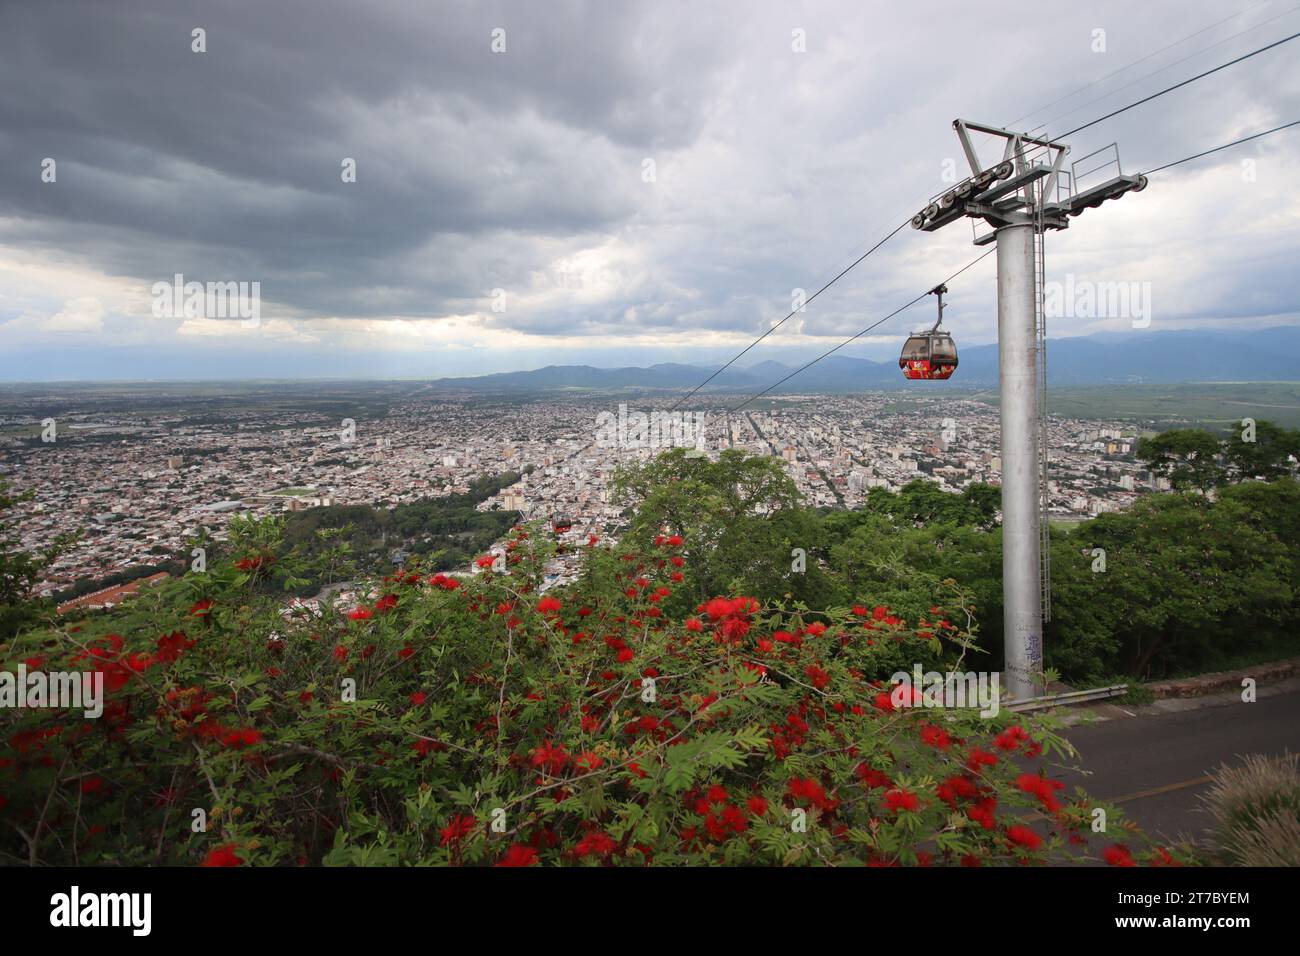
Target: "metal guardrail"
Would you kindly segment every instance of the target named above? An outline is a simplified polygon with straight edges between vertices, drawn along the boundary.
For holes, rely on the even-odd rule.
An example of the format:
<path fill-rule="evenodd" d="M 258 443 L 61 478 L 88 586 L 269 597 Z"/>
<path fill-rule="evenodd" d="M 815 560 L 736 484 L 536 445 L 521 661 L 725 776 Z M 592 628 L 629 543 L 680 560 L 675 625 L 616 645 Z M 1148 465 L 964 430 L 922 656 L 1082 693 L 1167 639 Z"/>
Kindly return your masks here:
<path fill-rule="evenodd" d="M 1003 704 L 1005 709 L 1015 712 L 1022 712 L 1043 709 L 1049 707 L 1081 703 L 1121 696 L 1128 692 L 1128 685 L 1124 684 L 1086 690 L 1071 691 L 1060 694 L 1046 695 L 1021 701 L 1010 701 Z"/>

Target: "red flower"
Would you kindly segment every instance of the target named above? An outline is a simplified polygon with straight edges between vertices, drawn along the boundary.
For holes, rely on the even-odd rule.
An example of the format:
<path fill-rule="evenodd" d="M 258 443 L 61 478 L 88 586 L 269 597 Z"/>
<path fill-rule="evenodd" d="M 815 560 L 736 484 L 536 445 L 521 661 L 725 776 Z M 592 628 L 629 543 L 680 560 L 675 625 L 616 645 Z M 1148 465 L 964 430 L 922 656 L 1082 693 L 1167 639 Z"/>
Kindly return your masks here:
<path fill-rule="evenodd" d="M 1149 865 L 1154 867 L 1163 866 L 1178 867 L 1182 865 L 1163 847 L 1157 847 L 1153 858 L 1149 861 Z"/>
<path fill-rule="evenodd" d="M 1118 867 L 1134 867 L 1136 864 L 1128 848 L 1122 844 L 1115 844 L 1105 849 L 1102 856 L 1108 865 Z"/>
<path fill-rule="evenodd" d="M 729 804 L 724 806 L 721 812 L 721 822 L 724 826 L 728 827 L 737 833 L 744 832 L 748 827 L 748 823 L 743 812 L 738 807 Z"/>
<path fill-rule="evenodd" d="M 1001 732 L 994 740 L 994 745 L 1000 749 L 1011 751 L 1018 749 L 1021 743 L 1031 740 L 1028 733 L 1018 725 L 1014 725 Z"/>
<path fill-rule="evenodd" d="M 519 844 L 513 844 L 507 851 L 502 860 L 497 863 L 496 867 L 526 867 L 534 865 L 537 861 L 538 852 L 536 848 Z"/>
<path fill-rule="evenodd" d="M 427 756 L 431 753 L 443 752 L 448 749 L 447 745 L 436 741 L 425 738 L 421 738 L 412 743 L 411 748 L 417 752 L 422 757 Z"/>
<path fill-rule="evenodd" d="M 830 677 L 829 673 L 819 667 L 810 664 L 806 667 L 804 672 L 815 687 L 820 690 L 826 686 L 830 681 Z"/>
<path fill-rule="evenodd" d="M 155 658 L 142 652 L 136 652 L 123 658 L 126 667 L 131 671 L 140 674 L 155 664 Z"/>
<path fill-rule="evenodd" d="M 104 675 L 104 683 L 107 690 L 113 692 L 121 689 L 130 679 L 132 671 L 120 664 L 109 662 L 96 670 Z"/>
<path fill-rule="evenodd" d="M 461 815 L 452 817 L 448 825 L 440 830 L 440 845 L 445 846 L 460 841 L 472 831 L 476 823 L 474 816 Z"/>
<path fill-rule="evenodd" d="M 182 652 L 191 648 L 197 643 L 193 640 L 187 640 L 185 633 L 180 631 L 174 631 L 169 634 L 161 636 L 157 642 L 158 651 L 157 658 L 158 662 L 172 663 L 178 660 Z"/>
<path fill-rule="evenodd" d="M 947 731 L 935 725 L 927 724 L 921 728 L 921 740 L 927 745 L 945 751 L 953 742 Z"/>
<path fill-rule="evenodd" d="M 537 611 L 543 614 L 547 614 L 560 611 L 562 608 L 562 602 L 552 596 L 548 596 L 541 599 L 536 607 Z"/>
<path fill-rule="evenodd" d="M 204 867 L 238 867 L 244 862 L 235 854 L 236 844 L 228 842 L 209 851 L 204 860 L 200 865 Z"/>
<path fill-rule="evenodd" d="M 352 620 L 369 620 L 372 616 L 372 611 L 364 607 L 357 607 L 348 613 L 348 618 Z"/>
<path fill-rule="evenodd" d="M 827 802 L 825 791 L 821 783 L 811 778 L 806 779 L 795 777 L 788 782 L 788 795 L 796 800 L 806 800 L 817 806 L 824 806 Z"/>
<path fill-rule="evenodd" d="M 589 855 L 608 856 L 617 848 L 617 843 L 607 834 L 601 830 L 592 830 L 575 846 L 575 854 L 581 858 Z"/>
<path fill-rule="evenodd" d="M 1027 826 L 1015 825 L 1007 829 L 1008 840 L 1014 845 L 1021 846 L 1029 850 L 1036 850 L 1042 845 L 1042 838 Z"/>
<path fill-rule="evenodd" d="M 727 617 L 734 613 L 734 602 L 728 599 L 719 597 L 709 600 L 704 607 L 704 611 L 711 620 L 717 621 Z"/>
<path fill-rule="evenodd" d="M 398 597 L 393 594 L 386 594 L 375 602 L 374 610 L 379 613 L 385 613 L 395 607 L 398 601 Z"/>
<path fill-rule="evenodd" d="M 426 703 L 427 699 L 427 694 L 422 691 L 418 691 L 411 694 L 409 699 L 410 703 L 413 707 L 419 707 Z"/>
<path fill-rule="evenodd" d="M 80 790 L 82 794 L 89 795 L 101 791 L 104 785 L 102 778 L 96 777 L 88 777 L 82 779 L 80 783 Z"/>
<path fill-rule="evenodd" d="M 548 741 L 534 749 L 531 754 L 531 762 L 533 766 L 541 768 L 553 776 L 561 773 L 569 761 L 570 756 L 562 746 L 555 745 Z"/>
<path fill-rule="evenodd" d="M 991 830 L 995 828 L 996 824 L 995 816 L 996 802 L 992 797 L 978 802 L 975 806 L 967 809 L 967 816 L 974 821 L 979 823 L 985 829 Z"/>
<path fill-rule="evenodd" d="M 196 616 L 206 616 L 214 605 L 214 601 L 210 599 L 205 599 L 197 602 L 189 608 L 189 614 Z"/>
<path fill-rule="evenodd" d="M 747 799 L 747 807 L 754 816 L 759 817 L 763 816 L 767 813 L 768 807 L 768 802 L 762 797 L 758 795 L 754 795 Z"/>
<path fill-rule="evenodd" d="M 247 746 L 252 746 L 260 743 L 263 737 L 260 731 L 252 728 L 227 730 L 222 737 L 223 746 L 233 749 L 240 749 Z"/>
<path fill-rule="evenodd" d="M 854 772 L 868 789 L 887 788 L 892 785 L 890 778 L 883 772 L 873 768 L 865 763 L 860 763 Z"/>
<path fill-rule="evenodd" d="M 889 811 L 896 814 L 900 812 L 914 812 L 919 809 L 919 798 L 914 794 L 908 791 L 900 789 L 891 789 L 885 795 L 886 806 Z"/>
<path fill-rule="evenodd" d="M 1055 812 L 1060 809 L 1060 803 L 1055 796 L 1055 791 L 1064 789 L 1064 783 L 1057 781 L 1053 781 L 1039 775 L 1026 773 L 1019 776 L 1017 780 L 1017 786 L 1021 791 L 1035 795 L 1049 812 Z"/>

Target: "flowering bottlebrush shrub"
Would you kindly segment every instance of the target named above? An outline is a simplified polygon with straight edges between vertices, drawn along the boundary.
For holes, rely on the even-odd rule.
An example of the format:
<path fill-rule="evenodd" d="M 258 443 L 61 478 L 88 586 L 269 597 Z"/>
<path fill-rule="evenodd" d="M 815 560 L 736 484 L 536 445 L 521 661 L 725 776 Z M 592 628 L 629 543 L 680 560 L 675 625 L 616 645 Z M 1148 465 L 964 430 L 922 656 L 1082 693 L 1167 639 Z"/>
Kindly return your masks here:
<path fill-rule="evenodd" d="M 758 864 L 1032 864 L 1090 854 L 1118 864 L 1173 862 L 1109 812 L 1109 835 L 1092 834 L 1094 804 L 1046 776 L 1049 761 L 1068 754 L 1068 745 L 1044 726 L 1008 712 L 983 720 L 976 712 L 894 707 L 884 679 L 895 670 L 955 663 L 971 641 L 960 590 L 941 595 L 923 620 L 905 621 L 871 602 L 816 611 L 724 594 L 674 616 L 663 611 L 691 573 L 685 541 L 675 536 L 609 547 L 591 539 L 579 583 L 539 594 L 545 561 L 558 545 L 538 529 L 516 529 L 500 562 L 487 555 L 471 578 L 405 571 L 376 584 L 356 607 L 287 607 L 266 585 L 293 577 L 293 554 L 279 554 L 264 528 L 256 550 L 139 599 L 122 614 L 24 635 L 0 651 L 6 668 L 102 671 L 109 699 L 97 721 L 70 711 L 0 710 L 0 850 L 6 862 L 236 865 L 299 864 L 605 865 Z"/>

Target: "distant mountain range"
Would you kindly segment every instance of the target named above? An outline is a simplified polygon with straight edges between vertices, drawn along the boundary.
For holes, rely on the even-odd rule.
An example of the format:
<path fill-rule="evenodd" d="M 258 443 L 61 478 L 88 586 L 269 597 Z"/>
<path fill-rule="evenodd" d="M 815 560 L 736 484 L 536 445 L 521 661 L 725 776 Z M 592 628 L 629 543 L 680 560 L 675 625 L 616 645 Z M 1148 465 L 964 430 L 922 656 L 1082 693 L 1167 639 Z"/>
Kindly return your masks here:
<path fill-rule="evenodd" d="M 1057 385 L 1267 381 L 1300 381 L 1300 327 L 1291 326 L 1244 332 L 1196 331 L 1118 332 L 1049 340 L 1047 366 L 1050 383 Z M 433 385 L 450 390 L 510 394 L 559 390 L 676 389 L 694 387 L 718 367 L 665 363 L 648 367 L 600 368 L 585 365 L 544 367 L 535 370 L 436 380 Z M 942 387 L 944 383 L 920 383 L 904 380 L 895 360 L 877 361 L 831 355 L 773 392 L 847 392 L 868 388 L 911 387 Z M 801 363 L 785 364 L 771 360 L 743 368 L 731 366 L 708 385 L 707 391 L 743 392 L 763 389 L 794 371 Z M 998 358 L 996 345 L 959 347 L 959 368 L 948 385 L 997 386 Z"/>

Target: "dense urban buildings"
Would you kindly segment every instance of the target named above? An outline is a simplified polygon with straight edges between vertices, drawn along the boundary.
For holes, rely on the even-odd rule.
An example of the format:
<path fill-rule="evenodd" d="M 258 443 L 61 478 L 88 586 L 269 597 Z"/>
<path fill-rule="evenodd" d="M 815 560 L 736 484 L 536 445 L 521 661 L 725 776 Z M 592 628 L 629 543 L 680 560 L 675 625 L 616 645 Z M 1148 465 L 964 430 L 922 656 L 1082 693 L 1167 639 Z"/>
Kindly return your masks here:
<path fill-rule="evenodd" d="M 21 544 L 28 549 L 46 548 L 61 534 L 82 530 L 84 536 L 50 567 L 42 588 L 49 592 L 183 554 L 186 541 L 204 527 L 217 541 L 233 513 L 263 515 L 337 504 L 368 504 L 383 508 L 467 490 L 476 477 L 518 472 L 520 479 L 478 505 L 483 509 L 519 510 L 528 520 L 569 519 L 573 538 L 617 535 L 623 505 L 611 499 L 611 479 L 617 466 L 656 455 L 674 439 L 712 457 L 727 448 L 779 458 L 810 504 L 857 508 L 874 488 L 895 489 L 920 478 L 955 492 L 972 482 L 999 482 L 997 407 L 968 397 L 922 397 L 882 391 L 848 396 L 792 395 L 728 414 L 735 400 L 696 396 L 685 413 L 690 430 L 637 432 L 637 415 L 649 419 L 669 408 L 672 400 L 603 396 L 498 400 L 441 395 L 410 383 L 378 404 L 358 385 L 354 414 L 328 417 L 320 401 L 301 399 L 301 391 L 261 391 L 198 414 L 183 385 L 159 389 L 156 394 L 66 401 L 47 409 L 40 394 L 9 400 L 3 410 L 0 476 L 34 498 L 20 506 Z M 1121 422 L 1050 418 L 1052 463 L 1049 493 L 1053 519 L 1077 519 L 1124 507 L 1156 483 L 1133 455 L 1137 430 Z M 632 425 L 602 430 L 615 414 Z M 331 400 L 329 408 L 347 410 L 348 402 Z"/>

